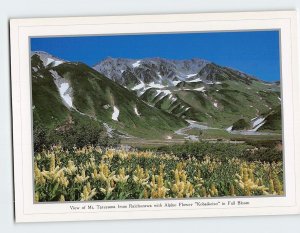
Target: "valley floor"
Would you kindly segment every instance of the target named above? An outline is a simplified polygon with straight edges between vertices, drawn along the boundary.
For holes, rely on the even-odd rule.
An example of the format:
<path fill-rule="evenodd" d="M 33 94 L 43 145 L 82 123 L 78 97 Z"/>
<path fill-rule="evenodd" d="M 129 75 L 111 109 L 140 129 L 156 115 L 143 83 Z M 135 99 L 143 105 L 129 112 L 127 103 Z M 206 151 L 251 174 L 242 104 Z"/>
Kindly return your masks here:
<path fill-rule="evenodd" d="M 282 141 L 282 135 L 280 131 L 266 132 L 265 130 L 264 132 L 249 130 L 230 131 L 225 129 L 207 126 L 206 124 L 190 120 L 188 120 L 189 125 L 180 129 L 176 130 L 173 134 L 164 135 L 160 138 L 155 139 L 151 139 L 132 137 L 123 137 L 121 141 L 121 145 L 138 146 L 148 145 L 157 146 L 166 145 L 181 144 L 187 141 L 197 142 L 200 141 L 205 141 L 213 143 L 217 143 L 218 142 L 236 144 L 245 143 L 245 141 L 252 140 L 256 141 L 275 140 Z"/>

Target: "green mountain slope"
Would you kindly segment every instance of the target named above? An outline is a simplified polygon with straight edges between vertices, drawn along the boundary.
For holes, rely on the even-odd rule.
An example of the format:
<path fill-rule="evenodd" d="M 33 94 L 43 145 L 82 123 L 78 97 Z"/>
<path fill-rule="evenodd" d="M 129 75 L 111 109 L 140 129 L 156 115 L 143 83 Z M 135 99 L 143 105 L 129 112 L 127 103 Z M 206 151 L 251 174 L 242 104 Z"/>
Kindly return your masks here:
<path fill-rule="evenodd" d="M 40 59 L 38 55 L 33 55 L 31 60 L 32 62 L 32 70 L 31 68 L 32 76 L 32 94 L 33 116 L 34 120 L 46 123 L 50 127 L 62 122 L 66 119 L 69 114 L 68 108 L 64 105 L 58 92 L 57 87 L 53 81 L 53 78 L 51 74 L 48 69 L 46 69 L 44 65 Z"/>
<path fill-rule="evenodd" d="M 106 123 L 108 126 L 121 132 L 133 136 L 142 136 L 146 138 L 156 138 L 160 136 L 166 135 L 187 124 L 183 119 L 149 105 L 141 100 L 132 92 L 102 75 L 96 71 L 82 63 L 71 63 L 67 62 L 54 66 L 48 66 L 44 67 L 41 61 L 37 55 L 32 55 L 32 70 L 34 118 L 39 119 L 50 127 L 65 122 L 70 115 L 74 118 L 89 121 L 98 121 L 102 123 Z M 61 88 L 69 87 L 61 93 Z"/>
<path fill-rule="evenodd" d="M 251 118 L 258 116 L 280 104 L 279 94 L 279 90 L 269 90 L 270 86 L 256 80 L 252 80 L 251 84 L 247 84 L 244 82 L 238 82 L 230 80 L 224 80 L 218 84 L 207 84 L 200 82 L 187 83 L 183 82 L 179 83 L 176 87 L 172 87 L 164 90 L 156 88 L 152 88 L 145 91 L 141 98 L 145 101 L 156 107 L 164 110 L 183 118 L 207 123 L 212 126 L 217 127 L 226 127 L 230 125 L 241 118 Z"/>

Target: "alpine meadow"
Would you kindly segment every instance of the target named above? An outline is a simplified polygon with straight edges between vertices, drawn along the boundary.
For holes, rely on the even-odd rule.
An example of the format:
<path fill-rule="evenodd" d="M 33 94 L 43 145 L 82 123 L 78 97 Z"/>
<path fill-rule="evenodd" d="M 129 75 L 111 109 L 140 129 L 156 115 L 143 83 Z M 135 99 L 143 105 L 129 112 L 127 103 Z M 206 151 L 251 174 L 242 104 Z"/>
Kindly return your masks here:
<path fill-rule="evenodd" d="M 233 32 L 156 35 L 94 36 L 62 38 L 31 38 L 31 57 L 34 179 L 35 203 L 44 202 L 142 199 L 201 198 L 237 196 L 263 196 L 284 195 L 284 183 L 280 69 L 278 31 L 264 32 Z"/>

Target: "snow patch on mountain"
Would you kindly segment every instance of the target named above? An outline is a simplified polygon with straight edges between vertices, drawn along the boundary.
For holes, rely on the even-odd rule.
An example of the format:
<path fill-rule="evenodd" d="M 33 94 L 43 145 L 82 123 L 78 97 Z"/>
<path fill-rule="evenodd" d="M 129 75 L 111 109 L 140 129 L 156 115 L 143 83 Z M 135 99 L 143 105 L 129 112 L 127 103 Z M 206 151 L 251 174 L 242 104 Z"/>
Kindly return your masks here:
<path fill-rule="evenodd" d="M 115 106 L 113 108 L 114 111 L 112 115 L 112 120 L 117 121 L 118 121 L 119 113 L 120 113 L 119 109 Z"/>
<path fill-rule="evenodd" d="M 171 94 L 169 94 L 168 99 L 171 100 L 172 103 L 176 101 L 178 99 Z"/>
<path fill-rule="evenodd" d="M 72 102 L 72 98 L 71 98 L 70 94 L 67 93 L 67 92 L 70 87 L 69 83 L 61 83 L 61 85 L 59 87 L 59 92 L 61 96 L 70 108 L 71 107 L 73 106 Z"/>
<path fill-rule="evenodd" d="M 178 99 L 176 97 L 172 97 L 171 99 L 172 103 L 176 101 Z"/>
<path fill-rule="evenodd" d="M 156 98 L 159 94 L 160 96 L 159 100 L 163 99 L 164 97 L 170 95 L 169 98 L 168 96 L 169 100 L 171 95 L 171 97 L 172 99 L 171 92 L 170 90 L 156 90 L 156 95 L 155 96 Z"/>
<path fill-rule="evenodd" d="M 131 89 L 131 90 L 136 91 L 138 91 L 138 96 L 140 96 L 147 90 L 151 88 L 159 89 L 166 88 L 166 86 L 156 83 L 152 82 L 148 84 L 146 84 L 142 81 L 140 79 L 140 83 L 135 86 L 132 88 Z"/>
<path fill-rule="evenodd" d="M 139 112 L 138 111 L 137 107 L 134 107 L 134 111 L 137 116 L 141 116 Z"/>
<path fill-rule="evenodd" d="M 203 80 L 200 78 L 195 78 L 197 79 L 186 81 L 187 82 L 192 83 L 195 82 L 199 82 Z"/>
<path fill-rule="evenodd" d="M 265 121 L 265 118 L 263 117 L 258 117 L 254 118 L 251 122 L 252 126 L 253 129 L 249 131 L 257 131 L 260 127 L 264 125 Z"/>
<path fill-rule="evenodd" d="M 54 77 L 54 82 L 56 85 L 58 89 L 60 95 L 62 99 L 64 104 L 69 108 L 73 108 L 73 104 L 71 95 L 72 91 L 72 89 L 67 79 L 64 78 L 59 75 L 56 71 L 50 70 L 50 74 L 51 72 L 53 79 Z"/>
<path fill-rule="evenodd" d="M 201 87 L 199 88 L 193 88 L 195 89 L 189 88 L 181 88 L 177 90 L 173 90 L 176 91 L 196 91 L 205 92 L 205 87 Z"/>
<path fill-rule="evenodd" d="M 211 81 L 206 83 L 208 85 L 216 85 L 214 84 L 219 85 L 223 83 L 221 82 L 214 82 Z"/>
<path fill-rule="evenodd" d="M 258 118 L 254 118 L 252 122 L 252 126 L 255 127 L 263 122 L 265 118 L 261 117 L 256 117 Z"/>
<path fill-rule="evenodd" d="M 205 92 L 205 87 L 199 87 L 201 88 L 196 88 L 193 90 L 198 91 Z"/>
<path fill-rule="evenodd" d="M 172 93 L 171 92 L 170 90 L 156 90 L 156 96 L 160 94 L 160 93 L 164 93 L 164 95 L 168 95 Z"/>
<path fill-rule="evenodd" d="M 232 130 L 233 126 L 226 128 L 226 132 L 227 131 L 231 133 L 235 133 L 233 134 L 239 133 L 245 135 L 264 135 L 264 133 L 258 132 L 257 131 L 259 128 L 265 124 L 265 118 L 260 116 L 251 119 L 251 123 L 252 129 L 248 130 Z"/>
<path fill-rule="evenodd" d="M 197 73 L 193 73 L 195 74 L 188 74 L 186 75 L 186 79 L 188 79 L 192 77 L 197 75 Z"/>
<path fill-rule="evenodd" d="M 51 64 L 52 64 L 52 68 L 53 67 L 57 66 L 65 62 L 61 61 L 62 60 L 55 60 L 52 58 L 47 58 L 47 61 L 45 66 L 47 66 Z"/>
<path fill-rule="evenodd" d="M 142 82 L 138 84 L 131 89 L 133 90 L 139 90 L 145 88 L 145 83 L 141 81 Z"/>
<path fill-rule="evenodd" d="M 262 123 L 258 125 L 254 128 L 251 130 L 249 131 L 255 131 L 256 132 L 260 127 L 264 125 L 265 122 L 262 122 Z"/>
<path fill-rule="evenodd" d="M 226 129 L 227 132 L 231 132 L 233 127 L 234 126 L 230 126 L 227 128 Z"/>
<path fill-rule="evenodd" d="M 152 82 L 150 84 L 149 82 L 149 87 L 152 88 L 165 88 L 165 86 L 163 86 L 163 85 Z M 149 89 L 149 88 L 148 87 L 148 89 Z"/>
<path fill-rule="evenodd" d="M 171 93 L 171 91 L 169 90 L 163 90 L 160 92 L 162 92 L 166 95 L 172 94 Z"/>
<path fill-rule="evenodd" d="M 175 86 L 179 83 L 183 81 L 172 81 L 173 85 Z"/>
<path fill-rule="evenodd" d="M 142 61 L 139 60 L 134 63 L 132 65 L 133 68 L 136 68 L 140 66 L 140 62 Z"/>

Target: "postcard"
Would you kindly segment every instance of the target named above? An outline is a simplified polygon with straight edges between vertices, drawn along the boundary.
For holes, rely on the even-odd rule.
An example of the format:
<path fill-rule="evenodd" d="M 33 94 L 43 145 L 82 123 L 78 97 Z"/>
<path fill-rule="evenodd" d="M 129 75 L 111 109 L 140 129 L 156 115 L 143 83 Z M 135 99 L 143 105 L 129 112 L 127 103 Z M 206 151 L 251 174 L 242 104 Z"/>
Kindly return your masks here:
<path fill-rule="evenodd" d="M 287 214 L 299 214 L 299 147 L 296 142 L 299 138 L 299 81 L 297 69 L 296 25 L 296 15 L 294 11 L 263 12 L 94 17 L 19 19 L 11 19 L 11 62 L 15 189 L 15 213 L 17 222 L 99 220 L 127 219 L 203 217 Z"/>

